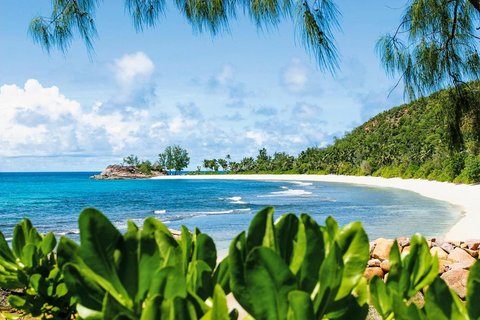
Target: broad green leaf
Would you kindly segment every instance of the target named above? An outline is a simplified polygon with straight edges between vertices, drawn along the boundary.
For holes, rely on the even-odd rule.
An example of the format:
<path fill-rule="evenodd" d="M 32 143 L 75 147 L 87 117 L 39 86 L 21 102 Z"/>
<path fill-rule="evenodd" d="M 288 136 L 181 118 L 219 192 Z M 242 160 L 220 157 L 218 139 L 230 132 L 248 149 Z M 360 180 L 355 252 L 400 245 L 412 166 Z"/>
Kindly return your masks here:
<path fill-rule="evenodd" d="M 442 320 L 457 319 L 468 319 L 467 312 L 462 302 L 455 293 L 451 291 L 446 284 L 441 278 L 437 277 L 430 285 L 425 296 L 425 306 L 426 314 L 428 319 Z"/>
<path fill-rule="evenodd" d="M 204 300 L 205 300 L 212 295 L 214 286 L 213 285 L 213 281 L 211 276 L 212 270 L 209 265 L 202 260 L 195 260 L 190 263 L 188 272 L 187 277 L 188 289 L 196 293 Z"/>
<path fill-rule="evenodd" d="M 160 307 L 162 303 L 162 299 L 163 298 L 158 295 L 156 295 L 146 300 L 145 305 L 145 307 L 143 308 L 140 320 L 156 320 L 161 318 L 161 309 Z"/>
<path fill-rule="evenodd" d="M 27 268 L 35 268 L 38 263 L 39 262 L 37 258 L 37 248 L 34 244 L 28 243 L 22 248 L 21 257 L 20 255 L 21 259 L 23 265 Z"/>
<path fill-rule="evenodd" d="M 245 276 L 245 263 L 247 255 L 246 240 L 245 232 L 242 232 L 233 239 L 230 245 L 228 259 L 228 267 L 230 275 L 230 288 L 236 299 L 245 309 L 251 310 L 255 297 L 248 292 Z"/>
<path fill-rule="evenodd" d="M 135 315 L 131 309 L 120 303 L 114 298 L 110 294 L 106 294 L 105 298 L 104 298 L 102 307 L 104 319 L 121 319 L 136 320 Z"/>
<path fill-rule="evenodd" d="M 210 266 L 211 270 L 214 270 L 216 263 L 217 258 L 216 249 L 215 245 L 212 238 L 205 234 L 201 233 L 194 237 L 194 249 L 193 256 L 192 260 L 201 260 L 205 262 Z"/>
<path fill-rule="evenodd" d="M 114 255 L 122 238 L 121 234 L 105 216 L 97 210 L 93 209 L 86 209 L 81 212 L 79 219 L 80 239 L 81 243 L 80 248 L 80 255 L 83 260 L 98 277 L 105 279 L 100 285 L 106 289 L 117 301 L 128 308 L 133 308 L 133 302 L 129 297 L 128 293 L 121 282 L 116 270 Z"/>
<path fill-rule="evenodd" d="M 147 232 L 141 231 L 140 235 L 138 253 L 139 253 L 137 262 L 138 264 L 138 289 L 135 301 L 140 301 L 144 300 L 152 284 L 152 279 L 161 267 L 162 259 L 160 251 L 154 234 Z"/>
<path fill-rule="evenodd" d="M 275 239 L 275 228 L 273 222 L 274 209 L 271 207 L 266 207 L 257 213 L 252 220 L 249 227 L 247 236 L 246 240 L 247 250 L 250 251 L 259 246 L 270 248 L 275 251 L 278 250 Z"/>
<path fill-rule="evenodd" d="M 368 237 L 360 222 L 355 222 L 347 225 L 340 230 L 335 239 L 338 245 L 343 258 L 343 263 L 344 265 L 342 283 L 338 293 L 336 299 L 341 299 L 349 295 L 353 289 L 363 277 L 363 273 L 366 267 L 369 257 L 369 244 Z"/>
<path fill-rule="evenodd" d="M 206 313 L 201 319 L 204 320 L 230 320 L 228 309 L 227 302 L 225 294 L 220 286 L 216 285 L 214 289 L 213 300 L 213 304 L 211 310 Z"/>
<path fill-rule="evenodd" d="M 213 277 L 213 283 L 215 284 L 219 284 L 222 288 L 223 291 L 227 294 L 231 292 L 230 287 L 230 280 L 229 263 L 229 259 L 227 255 L 219 264 L 218 264 L 214 272 Z"/>
<path fill-rule="evenodd" d="M 314 310 L 316 318 L 322 318 L 326 313 L 330 304 L 334 302 L 342 281 L 343 273 L 343 263 L 341 253 L 337 245 L 333 243 L 326 257 L 321 266 L 317 285 L 312 293 L 313 297 Z"/>
<path fill-rule="evenodd" d="M 49 232 L 48 234 L 44 236 L 40 244 L 40 249 L 43 254 L 45 256 L 52 252 L 55 248 L 57 242 L 53 232 Z"/>
<path fill-rule="evenodd" d="M 161 258 L 160 265 L 161 267 L 172 266 L 181 267 L 182 263 L 182 250 L 178 243 L 171 235 L 172 234 L 167 234 L 161 231 L 155 231 L 155 240 L 157 244 L 160 255 L 160 260 Z"/>
<path fill-rule="evenodd" d="M 3 233 L 0 232 L 0 265 L 4 266 L 6 268 L 11 268 L 11 270 L 15 270 L 17 267 L 15 262 L 15 258 L 3 234 Z"/>
<path fill-rule="evenodd" d="M 387 286 L 384 282 L 384 280 L 377 276 L 374 276 L 370 281 L 370 294 L 371 302 L 377 311 L 382 317 L 383 319 L 387 319 L 392 314 L 393 310 L 393 299 Z"/>
<path fill-rule="evenodd" d="M 143 229 L 143 231 L 148 233 L 152 233 L 152 234 L 158 231 L 159 231 L 171 236 L 171 232 L 170 231 L 163 223 L 156 219 L 152 217 L 149 217 L 144 220 Z"/>
<path fill-rule="evenodd" d="M 432 283 L 433 280 L 438 277 L 439 264 L 437 256 L 432 257 L 427 241 L 420 235 L 416 234 L 411 239 L 410 250 L 409 254 L 405 258 L 405 262 L 407 266 L 406 270 L 409 272 L 410 280 L 410 289 L 408 292 L 408 298 L 412 297 L 419 291 Z"/>
<path fill-rule="evenodd" d="M 368 313 L 368 304 L 359 304 L 359 303 L 354 296 L 350 295 L 342 299 L 334 301 L 328 305 L 324 318 L 328 319 L 349 320 L 365 320 Z"/>
<path fill-rule="evenodd" d="M 306 320 L 315 319 L 314 315 L 312 302 L 309 294 L 303 291 L 293 290 L 288 295 L 288 302 L 289 306 L 287 318 L 289 320 Z"/>
<path fill-rule="evenodd" d="M 179 269 L 174 267 L 165 267 L 160 270 L 159 269 L 151 279 L 150 277 L 151 285 L 148 296 L 149 298 L 159 296 L 164 299 L 169 300 L 173 299 L 177 297 L 184 299 L 187 297 L 187 287 L 186 280 Z"/>
<path fill-rule="evenodd" d="M 118 270 L 118 275 L 130 298 L 135 301 L 140 281 L 140 276 L 139 259 L 140 244 L 139 242 L 140 232 L 132 225 L 130 225 L 129 230 L 123 235 L 123 241 L 120 241 L 118 246 L 119 258 L 117 270 Z"/>
<path fill-rule="evenodd" d="M 293 257 L 295 240 L 297 236 L 299 221 L 298 217 L 293 214 L 285 214 L 280 217 L 275 223 L 275 231 L 276 241 L 280 256 L 289 266 Z"/>
<path fill-rule="evenodd" d="M 323 237 L 319 225 L 310 216 L 303 214 L 300 219 L 300 222 L 298 228 L 297 238 L 294 244 L 293 255 L 290 266 L 291 271 L 296 275 L 299 286 L 299 289 L 311 293 L 318 281 L 318 275 L 321 263 L 323 262 L 325 255 L 325 249 Z"/>
<path fill-rule="evenodd" d="M 16 257 L 21 258 L 22 256 L 22 251 L 27 242 L 28 233 L 32 227 L 30 220 L 26 219 L 25 219 L 20 222 L 20 223 L 16 225 L 13 232 L 12 243 L 12 249 Z"/>
<path fill-rule="evenodd" d="M 256 247 L 248 254 L 245 266 L 245 279 L 248 293 L 253 297 L 252 301 L 251 309 L 246 309 L 254 318 L 261 319 L 285 319 L 288 311 L 288 293 L 293 290 L 297 290 L 296 279 L 288 267 L 282 259 L 276 252 L 269 248 L 261 247 Z"/>
<path fill-rule="evenodd" d="M 480 319 L 480 262 L 478 259 L 471 267 L 469 272 L 469 276 L 467 284 L 467 308 L 469 316 L 472 320 L 476 320 Z"/>
<path fill-rule="evenodd" d="M 92 313 L 96 314 L 102 310 L 103 300 L 106 293 L 104 289 L 99 286 L 94 277 L 89 276 L 89 273 L 86 268 L 79 270 L 76 265 L 68 263 L 63 268 L 64 280 L 70 293 L 74 296 L 77 303 L 77 311 L 78 309 L 78 304 L 80 304 L 84 313 Z"/>
<path fill-rule="evenodd" d="M 182 226 L 181 229 L 181 237 L 179 241 L 180 246 L 182 251 L 182 271 L 185 275 L 186 273 L 188 268 L 188 264 L 191 259 L 193 252 L 192 236 L 189 230 L 184 226 Z"/>

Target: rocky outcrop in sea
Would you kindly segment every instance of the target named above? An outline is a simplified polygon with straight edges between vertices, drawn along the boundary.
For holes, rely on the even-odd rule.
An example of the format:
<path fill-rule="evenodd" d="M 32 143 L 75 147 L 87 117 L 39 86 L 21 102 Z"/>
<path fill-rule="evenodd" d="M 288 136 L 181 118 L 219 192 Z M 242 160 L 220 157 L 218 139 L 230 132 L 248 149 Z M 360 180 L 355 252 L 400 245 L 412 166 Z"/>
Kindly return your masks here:
<path fill-rule="evenodd" d="M 144 179 L 153 177 L 158 176 L 166 175 L 166 173 L 161 171 L 154 171 L 152 170 L 150 174 L 146 174 L 141 172 L 138 168 L 134 166 L 114 165 L 109 165 L 99 174 L 91 177 L 92 179 L 101 180 L 111 180 L 134 179 Z"/>

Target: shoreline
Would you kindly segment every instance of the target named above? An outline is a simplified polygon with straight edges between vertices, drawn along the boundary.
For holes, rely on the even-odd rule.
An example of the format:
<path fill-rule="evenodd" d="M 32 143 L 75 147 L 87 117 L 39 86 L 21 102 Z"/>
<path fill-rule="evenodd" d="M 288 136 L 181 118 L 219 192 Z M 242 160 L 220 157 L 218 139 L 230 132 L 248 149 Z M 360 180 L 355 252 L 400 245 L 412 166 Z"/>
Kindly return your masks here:
<path fill-rule="evenodd" d="M 287 181 L 328 182 L 387 188 L 393 188 L 410 191 L 414 192 L 428 198 L 446 202 L 450 204 L 461 208 L 461 216 L 458 222 L 451 227 L 444 237 L 445 241 L 456 241 L 480 238 L 480 185 L 470 185 L 415 179 L 388 178 L 365 176 L 316 175 L 292 174 L 251 174 L 245 175 L 237 174 L 233 175 L 227 174 L 219 174 L 217 175 L 191 175 L 163 176 L 151 178 L 157 180 L 232 180 Z"/>

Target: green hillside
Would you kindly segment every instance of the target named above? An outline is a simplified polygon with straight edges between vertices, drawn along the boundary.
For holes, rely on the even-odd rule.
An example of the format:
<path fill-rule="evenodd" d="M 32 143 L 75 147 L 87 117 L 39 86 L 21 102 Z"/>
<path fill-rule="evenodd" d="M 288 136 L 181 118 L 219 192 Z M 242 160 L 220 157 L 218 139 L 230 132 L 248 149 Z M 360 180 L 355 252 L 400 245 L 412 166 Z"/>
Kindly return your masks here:
<path fill-rule="evenodd" d="M 309 148 L 301 153 L 295 163 L 295 170 L 301 173 L 327 173 L 353 175 L 370 175 L 388 177 L 419 178 L 469 183 L 480 182 L 480 82 L 466 84 L 460 94 L 457 89 L 444 90 L 413 102 L 396 107 L 377 115 L 341 139 L 336 140 L 334 144 L 325 148 Z"/>

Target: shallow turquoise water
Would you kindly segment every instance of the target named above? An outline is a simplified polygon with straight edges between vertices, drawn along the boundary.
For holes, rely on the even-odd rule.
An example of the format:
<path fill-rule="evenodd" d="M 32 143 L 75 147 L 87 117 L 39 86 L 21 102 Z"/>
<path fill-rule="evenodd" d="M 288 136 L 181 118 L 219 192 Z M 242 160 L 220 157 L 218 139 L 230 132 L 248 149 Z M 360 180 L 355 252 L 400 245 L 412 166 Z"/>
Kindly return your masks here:
<path fill-rule="evenodd" d="M 309 182 L 230 181 L 226 180 L 144 180 L 98 181 L 88 179 L 93 173 L 0 173 L 0 230 L 9 238 L 14 225 L 24 217 L 29 217 L 41 232 L 53 231 L 59 235 L 67 234 L 74 239 L 78 238 L 77 220 L 79 212 L 86 207 L 96 207 L 105 213 L 117 227 L 124 229 L 129 218 L 140 224 L 147 216 L 154 216 L 163 221 L 171 228 L 178 228 L 183 224 L 190 228 L 197 227 L 213 236 L 221 250 L 225 250 L 229 241 L 239 232 L 246 229 L 253 214 L 265 206 L 274 206 L 278 214 L 289 212 L 310 214 L 321 224 L 330 214 L 342 225 L 355 220 L 362 221 L 371 239 L 379 237 L 391 237 L 408 235 L 419 232 L 427 236 L 442 236 L 459 218 L 458 209 L 444 202 L 428 199 L 411 192 L 387 188 L 378 188 L 335 183 Z"/>

